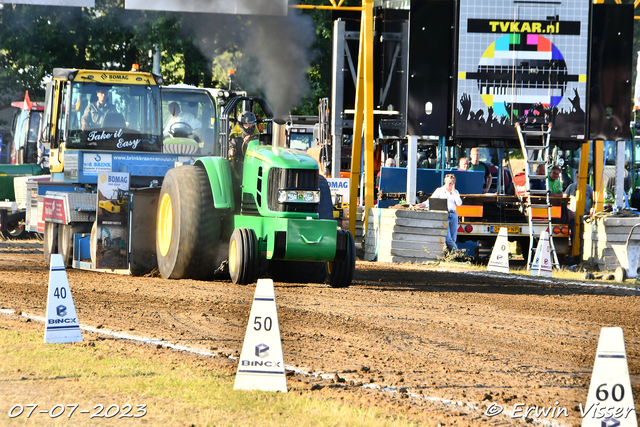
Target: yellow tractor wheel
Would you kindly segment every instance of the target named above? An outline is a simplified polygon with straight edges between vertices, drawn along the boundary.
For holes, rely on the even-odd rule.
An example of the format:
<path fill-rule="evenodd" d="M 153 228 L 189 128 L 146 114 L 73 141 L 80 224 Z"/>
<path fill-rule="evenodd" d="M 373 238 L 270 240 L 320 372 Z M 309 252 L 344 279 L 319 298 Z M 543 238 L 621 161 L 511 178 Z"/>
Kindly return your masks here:
<path fill-rule="evenodd" d="M 220 240 L 221 216 L 214 206 L 210 182 L 206 171 L 201 166 L 189 165 L 168 170 L 164 178 L 158 206 L 156 229 L 156 256 L 160 273 L 164 278 L 179 279 L 189 278 L 202 280 L 211 278 L 216 268 L 214 264 Z"/>

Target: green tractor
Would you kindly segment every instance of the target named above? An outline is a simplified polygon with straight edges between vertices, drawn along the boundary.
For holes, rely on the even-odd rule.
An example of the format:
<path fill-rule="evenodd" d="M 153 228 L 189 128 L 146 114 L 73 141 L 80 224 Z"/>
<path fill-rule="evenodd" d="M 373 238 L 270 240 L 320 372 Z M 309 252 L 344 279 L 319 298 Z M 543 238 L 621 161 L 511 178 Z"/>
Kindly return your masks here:
<path fill-rule="evenodd" d="M 319 175 L 318 164 L 308 155 L 284 147 L 284 126 L 274 119 L 273 112 L 265 100 L 257 97 L 234 97 L 227 103 L 220 117 L 220 137 L 215 156 L 199 158 L 194 165 L 186 165 L 169 170 L 164 178 L 158 204 L 156 249 L 159 271 L 164 278 L 209 279 L 219 270 L 216 260 L 227 258 L 229 274 L 234 283 L 247 284 L 255 282 L 265 263 L 274 280 L 280 277 L 296 278 L 288 281 L 309 282 L 319 274 L 335 288 L 350 286 L 355 269 L 355 243 L 350 233 L 338 229 L 336 221 L 332 219 L 332 207 L 329 189 L 325 179 Z M 240 129 L 239 120 L 243 112 L 250 112 L 259 118 L 255 134 L 237 151 L 230 147 L 232 135 Z"/>

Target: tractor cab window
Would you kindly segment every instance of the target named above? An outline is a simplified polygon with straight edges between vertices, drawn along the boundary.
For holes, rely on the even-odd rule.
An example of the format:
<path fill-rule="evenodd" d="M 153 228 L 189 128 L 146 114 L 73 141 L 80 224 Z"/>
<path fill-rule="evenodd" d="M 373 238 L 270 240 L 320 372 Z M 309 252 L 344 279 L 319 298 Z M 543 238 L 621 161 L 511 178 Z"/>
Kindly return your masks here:
<path fill-rule="evenodd" d="M 42 112 L 31 112 L 29 126 L 29 132 L 27 136 L 27 140 L 29 144 L 36 144 L 39 136 L 40 130 L 40 125 L 42 116 Z"/>
<path fill-rule="evenodd" d="M 160 151 L 161 143 L 157 103 L 159 98 L 159 92 L 157 87 L 145 85 L 106 85 L 95 83 L 84 83 L 74 82 L 71 86 L 71 94 L 69 106 L 69 136 L 67 140 L 67 148 L 88 148 L 124 151 Z"/>
<path fill-rule="evenodd" d="M 217 154 L 216 133 L 216 108 L 211 96 L 206 91 L 182 90 L 162 87 L 162 113 L 163 143 L 165 152 L 173 152 L 211 156 Z"/>
<path fill-rule="evenodd" d="M 10 151 L 10 158 L 9 163 L 14 164 L 18 162 L 17 155 L 18 152 L 23 149 L 26 138 L 27 127 L 28 115 L 29 111 L 21 109 L 17 111 L 17 112 L 14 118 L 14 124 L 13 126 L 14 132 L 12 145 Z"/>
<path fill-rule="evenodd" d="M 42 112 L 38 111 L 31 111 L 29 115 L 29 126 L 26 137 L 26 144 L 23 155 L 22 163 L 37 163 L 38 159 L 38 139 L 40 135 L 40 131 Z"/>
<path fill-rule="evenodd" d="M 313 128 L 297 128 L 293 127 L 289 129 L 288 137 L 289 135 L 288 144 L 289 148 L 304 151 L 313 146 Z M 308 132 L 308 129 L 311 129 L 311 132 Z"/>

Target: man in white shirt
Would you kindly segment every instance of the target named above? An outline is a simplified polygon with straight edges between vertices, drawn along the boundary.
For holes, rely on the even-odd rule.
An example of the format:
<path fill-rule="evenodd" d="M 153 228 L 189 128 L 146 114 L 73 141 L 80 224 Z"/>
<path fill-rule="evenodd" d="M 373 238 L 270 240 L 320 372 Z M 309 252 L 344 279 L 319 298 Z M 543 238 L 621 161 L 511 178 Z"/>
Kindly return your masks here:
<path fill-rule="evenodd" d="M 448 219 L 448 228 L 446 242 L 447 248 L 451 251 L 458 251 L 457 242 L 458 216 L 456 210 L 458 206 L 462 205 L 462 201 L 458 192 L 455 188 L 456 179 L 454 174 L 447 174 L 444 179 L 444 185 L 436 189 L 431 196 L 431 198 L 446 198 L 449 212 Z"/>
<path fill-rule="evenodd" d="M 180 128 L 182 123 L 186 124 L 191 128 L 189 133 L 193 139 L 193 134 L 202 127 L 202 123 L 198 120 L 190 113 L 182 111 L 178 103 L 172 101 L 169 105 L 169 112 L 171 116 L 163 132 L 165 138 L 168 138 L 172 136 L 170 132 L 171 131 L 175 132 L 176 129 Z M 173 124 L 177 124 L 172 129 L 171 128 Z"/>
<path fill-rule="evenodd" d="M 568 208 L 568 213 L 570 221 L 574 217 L 580 214 L 576 215 L 576 206 L 577 202 L 576 197 L 577 183 L 579 179 L 578 173 L 576 172 L 575 181 L 567 187 L 564 193 L 570 197 L 570 204 Z M 584 215 L 589 215 L 593 202 L 594 195 L 593 188 L 587 183 L 585 193 L 585 204 Z"/>

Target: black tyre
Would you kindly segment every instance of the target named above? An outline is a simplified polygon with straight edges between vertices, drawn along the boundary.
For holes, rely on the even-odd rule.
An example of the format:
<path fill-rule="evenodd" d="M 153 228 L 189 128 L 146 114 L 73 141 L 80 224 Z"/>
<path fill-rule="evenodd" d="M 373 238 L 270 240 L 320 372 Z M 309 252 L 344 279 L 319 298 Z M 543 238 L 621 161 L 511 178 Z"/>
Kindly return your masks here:
<path fill-rule="evenodd" d="M 43 249 L 44 253 L 44 259 L 47 264 L 49 264 L 51 255 L 58 253 L 58 224 L 53 223 L 49 222 L 45 222 L 44 231 Z"/>
<path fill-rule="evenodd" d="M 628 277 L 626 269 L 621 266 L 618 266 L 615 270 L 614 274 L 616 283 L 617 282 L 624 282 Z"/>
<path fill-rule="evenodd" d="M 335 261 L 327 263 L 327 272 L 329 279 L 329 285 L 333 288 L 344 288 L 350 286 L 354 276 L 356 256 L 355 255 L 355 243 L 353 238 L 349 232 L 344 232 L 348 234 L 348 245 L 346 259 L 343 261 Z"/>
<path fill-rule="evenodd" d="M 76 224 L 58 225 L 58 253 L 62 255 L 65 267 L 71 267 L 73 255 L 73 235 L 76 234 L 85 233 L 91 230 L 91 223 L 80 223 Z"/>
<path fill-rule="evenodd" d="M 236 284 L 246 285 L 255 282 L 257 278 L 258 264 L 258 243 L 254 229 L 242 228 L 240 229 L 235 229 L 230 239 L 229 248 L 229 271 L 232 282 Z"/>
<path fill-rule="evenodd" d="M 28 234 L 25 227 L 24 220 L 9 222 L 7 225 L 6 237 L 13 239 L 23 239 L 27 238 Z"/>
<path fill-rule="evenodd" d="M 215 210 L 209 179 L 205 170 L 198 166 L 182 166 L 168 171 L 164 179 L 159 201 L 157 218 L 156 251 L 159 271 L 163 278 L 178 279 L 188 278 L 204 280 L 212 277 L 216 267 L 214 263 L 219 245 L 221 220 L 219 212 Z"/>

